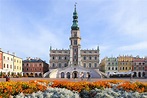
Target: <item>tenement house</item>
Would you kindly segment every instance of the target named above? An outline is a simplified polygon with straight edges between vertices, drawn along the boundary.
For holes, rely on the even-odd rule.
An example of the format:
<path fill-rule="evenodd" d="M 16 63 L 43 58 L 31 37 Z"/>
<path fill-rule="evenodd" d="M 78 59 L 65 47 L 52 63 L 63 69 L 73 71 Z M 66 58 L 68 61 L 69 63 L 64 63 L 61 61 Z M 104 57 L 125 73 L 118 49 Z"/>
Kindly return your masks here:
<path fill-rule="evenodd" d="M 23 74 L 24 76 L 35 77 L 43 77 L 43 74 L 47 72 L 49 69 L 49 67 L 47 63 L 39 58 L 31 58 L 29 57 L 25 60 L 23 60 Z"/>

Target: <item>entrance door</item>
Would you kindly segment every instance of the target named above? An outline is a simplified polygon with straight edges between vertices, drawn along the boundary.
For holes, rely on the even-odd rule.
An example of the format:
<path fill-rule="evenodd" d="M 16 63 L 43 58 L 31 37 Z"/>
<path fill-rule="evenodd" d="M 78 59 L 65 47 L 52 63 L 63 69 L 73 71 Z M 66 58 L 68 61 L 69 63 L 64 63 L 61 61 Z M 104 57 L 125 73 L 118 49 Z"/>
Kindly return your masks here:
<path fill-rule="evenodd" d="M 70 76 L 70 72 L 67 72 L 66 76 L 69 80 Z"/>
<path fill-rule="evenodd" d="M 61 72 L 61 78 L 64 78 L 64 72 Z"/>
<path fill-rule="evenodd" d="M 78 72 L 76 71 L 75 70 L 72 74 L 73 79 L 74 78 L 78 78 Z"/>

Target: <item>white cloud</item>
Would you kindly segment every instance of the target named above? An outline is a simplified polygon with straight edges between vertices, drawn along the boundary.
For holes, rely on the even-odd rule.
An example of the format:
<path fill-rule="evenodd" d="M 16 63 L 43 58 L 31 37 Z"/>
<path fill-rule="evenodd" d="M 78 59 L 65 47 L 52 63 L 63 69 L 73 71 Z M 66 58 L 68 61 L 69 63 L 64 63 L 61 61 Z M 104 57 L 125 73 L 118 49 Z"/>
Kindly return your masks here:
<path fill-rule="evenodd" d="M 117 49 L 119 50 L 129 51 L 138 50 L 146 50 L 147 48 L 147 40 L 146 42 L 142 42 L 131 45 L 122 46 Z"/>
<path fill-rule="evenodd" d="M 118 32 L 126 35 L 131 36 L 137 39 L 141 39 L 140 38 L 146 39 L 146 37 L 141 35 L 147 35 L 147 14 L 146 12 L 147 8 L 146 6 L 147 2 L 145 0 L 139 1 L 141 0 L 136 0 L 132 1 L 130 0 L 130 2 L 126 2 L 122 1 L 118 3 L 117 9 L 113 16 L 111 18 L 112 25 L 115 25 L 116 29 L 118 29 Z"/>

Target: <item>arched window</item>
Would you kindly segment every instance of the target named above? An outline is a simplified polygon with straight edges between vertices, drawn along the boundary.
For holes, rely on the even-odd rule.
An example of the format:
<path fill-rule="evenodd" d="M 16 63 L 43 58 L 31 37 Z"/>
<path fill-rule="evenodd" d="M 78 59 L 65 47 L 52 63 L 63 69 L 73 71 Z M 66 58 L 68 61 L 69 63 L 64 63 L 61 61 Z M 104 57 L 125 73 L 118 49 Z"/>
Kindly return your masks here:
<path fill-rule="evenodd" d="M 108 67 L 108 70 L 110 70 L 110 67 Z"/>
<path fill-rule="evenodd" d="M 55 65 L 54 62 L 52 66 L 54 69 Z"/>
<path fill-rule="evenodd" d="M 95 55 L 95 60 L 97 60 L 97 57 Z"/>
<path fill-rule="evenodd" d="M 55 58 L 53 55 L 52 59 L 54 60 Z"/>
<path fill-rule="evenodd" d="M 112 67 L 112 70 L 114 70 L 114 67 Z"/>
<path fill-rule="evenodd" d="M 65 76 L 64 72 L 61 72 L 61 78 L 64 78 Z"/>
<path fill-rule="evenodd" d="M 70 78 L 70 72 L 67 72 L 66 77 L 66 78 Z"/>

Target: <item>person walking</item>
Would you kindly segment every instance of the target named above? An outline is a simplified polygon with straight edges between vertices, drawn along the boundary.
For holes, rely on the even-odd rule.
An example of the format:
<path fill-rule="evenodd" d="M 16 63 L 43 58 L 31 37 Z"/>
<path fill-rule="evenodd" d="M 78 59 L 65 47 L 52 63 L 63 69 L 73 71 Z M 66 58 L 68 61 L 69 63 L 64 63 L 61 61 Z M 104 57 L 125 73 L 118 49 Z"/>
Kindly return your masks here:
<path fill-rule="evenodd" d="M 87 80 L 90 80 L 91 75 L 89 74 L 91 73 L 87 72 Z"/>
<path fill-rule="evenodd" d="M 84 73 L 82 71 L 80 75 L 81 80 L 83 80 L 84 76 Z"/>
<path fill-rule="evenodd" d="M 5 75 L 7 76 L 4 78 L 6 78 L 6 82 L 10 81 L 10 79 L 9 75 Z"/>

